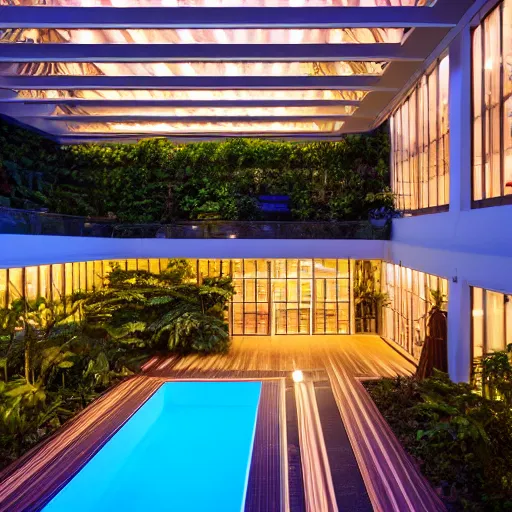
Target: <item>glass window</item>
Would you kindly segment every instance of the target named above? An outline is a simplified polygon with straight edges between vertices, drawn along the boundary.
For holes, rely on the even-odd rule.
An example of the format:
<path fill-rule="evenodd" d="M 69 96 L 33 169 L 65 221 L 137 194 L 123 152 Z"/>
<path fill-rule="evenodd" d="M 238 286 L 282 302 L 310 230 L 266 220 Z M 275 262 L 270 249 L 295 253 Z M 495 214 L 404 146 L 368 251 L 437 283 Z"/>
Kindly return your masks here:
<path fill-rule="evenodd" d="M 149 262 L 149 270 L 151 273 L 158 274 L 160 273 L 160 260 L 158 259 L 150 259 Z M 189 264 L 193 267 L 194 266 L 194 262 L 189 260 Z"/>
<path fill-rule="evenodd" d="M 472 301 L 473 301 L 472 308 L 472 320 L 473 352 L 475 357 L 479 357 L 483 355 L 484 349 L 484 327 L 483 290 L 480 288 L 473 288 Z"/>
<path fill-rule="evenodd" d="M 66 296 L 70 296 L 73 292 L 73 264 L 71 263 L 65 263 L 65 294 Z"/>
<path fill-rule="evenodd" d="M 424 208 L 447 205 L 449 201 L 449 127 L 448 112 L 449 90 L 449 58 L 445 56 L 429 74 L 421 79 L 408 97 L 390 119 L 393 175 L 392 186 L 397 198 L 397 208 L 408 211 Z"/>
<path fill-rule="evenodd" d="M 34 266 L 35 267 L 25 267 L 25 289 L 24 293 L 28 300 L 33 300 L 37 298 L 39 293 L 38 290 L 38 267 Z"/>
<path fill-rule="evenodd" d="M 473 357 L 477 358 L 487 353 L 506 349 L 507 344 L 512 343 L 512 307 L 509 295 L 480 288 L 472 287 L 472 335 Z"/>
<path fill-rule="evenodd" d="M 149 260 L 145 259 L 139 259 L 137 262 L 137 264 L 138 270 L 149 271 Z"/>
<path fill-rule="evenodd" d="M 512 42 L 512 0 L 505 0 L 495 8 L 473 32 L 473 184 L 472 199 L 477 201 L 501 197 L 512 194 Z M 488 204 L 496 204 L 495 200 Z"/>
<path fill-rule="evenodd" d="M 39 296 L 44 297 L 47 299 L 51 299 L 50 275 L 50 265 L 40 265 L 39 268 L 39 283 L 38 292 Z"/>
<path fill-rule="evenodd" d="M 486 306 L 485 310 L 486 326 L 486 351 L 502 350 L 504 347 L 505 332 L 504 334 L 504 295 L 502 294 L 490 291 L 486 291 Z"/>
<path fill-rule="evenodd" d="M 8 274 L 9 280 L 8 293 L 9 303 L 18 298 L 23 297 L 24 293 L 23 280 L 23 269 L 19 268 L 10 268 Z"/>
<path fill-rule="evenodd" d="M 98 260 L 94 262 L 94 272 L 93 279 L 94 287 L 96 290 L 103 289 L 104 269 L 103 261 L 99 260 Z M 158 260 L 154 260 L 157 261 L 158 263 Z"/>
<path fill-rule="evenodd" d="M 51 272 L 52 280 L 51 295 L 53 301 L 58 302 L 62 300 L 65 294 L 64 285 L 64 264 L 53 264 Z"/>
<path fill-rule="evenodd" d="M 0 269 L 0 307 L 3 307 L 2 308 L 7 306 L 7 269 Z"/>
<path fill-rule="evenodd" d="M 79 273 L 80 277 L 79 284 L 79 288 L 81 291 L 85 291 L 88 289 L 87 286 L 87 269 L 86 262 L 80 262 L 79 265 L 80 270 Z"/>
<path fill-rule="evenodd" d="M 383 310 L 383 318 L 384 322 L 383 331 L 384 336 L 394 341 L 416 358 L 419 359 L 427 333 L 428 312 L 431 306 L 431 291 L 439 290 L 447 297 L 448 285 L 447 280 L 411 269 L 391 264 L 386 264 L 383 274 L 383 290 L 388 296 L 388 304 Z"/>

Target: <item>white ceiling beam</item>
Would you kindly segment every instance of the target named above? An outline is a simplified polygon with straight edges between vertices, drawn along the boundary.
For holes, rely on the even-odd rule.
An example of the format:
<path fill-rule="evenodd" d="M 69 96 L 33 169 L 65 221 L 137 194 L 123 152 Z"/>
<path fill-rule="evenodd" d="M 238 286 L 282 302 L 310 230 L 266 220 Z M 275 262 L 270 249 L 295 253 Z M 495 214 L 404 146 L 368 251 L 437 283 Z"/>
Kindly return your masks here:
<path fill-rule="evenodd" d="M 351 115 L 336 114 L 332 115 L 313 114 L 309 115 L 292 115 L 274 116 L 270 115 L 256 116 L 218 116 L 214 115 L 210 116 L 169 116 L 147 115 L 105 115 L 60 115 L 56 116 L 48 115 L 32 116 L 34 115 L 22 116 L 17 117 L 25 122 L 31 119 L 40 119 L 58 122 L 76 123 L 83 124 L 106 123 L 154 122 L 157 123 L 194 123 L 198 122 L 219 123 L 244 123 L 267 122 L 297 122 L 320 121 L 344 121 L 352 117 Z M 373 118 L 368 118 L 367 121 L 371 122 Z"/>
<path fill-rule="evenodd" d="M 224 90 L 268 89 L 273 90 L 287 90 L 291 89 L 306 90 L 358 90 L 373 91 L 377 90 L 392 91 L 398 89 L 392 84 L 383 86 L 379 77 L 359 75 L 350 76 L 280 76 L 259 77 L 251 76 L 234 77 L 226 76 L 176 77 L 122 76 L 0 76 L 0 88 L 19 90 L 29 89 L 36 90 L 78 90 L 82 89 L 93 90 Z"/>
<path fill-rule="evenodd" d="M 407 44 L 391 43 L 359 44 L 57 44 L 5 43 L 0 45 L 0 62 L 137 62 L 250 62 L 309 62 L 314 61 L 327 62 L 348 60 L 349 61 L 422 61 L 427 55 L 422 48 Z"/>
<path fill-rule="evenodd" d="M 273 100 L 160 100 L 101 100 L 79 99 L 40 99 L 36 98 L 32 99 L 17 97 L 15 98 L 0 98 L 0 105 L 18 105 L 18 108 L 25 108 L 40 105 L 52 105 L 78 107 L 144 108 L 149 107 L 198 108 L 258 108 L 281 107 L 331 107 L 358 106 L 362 102 L 355 100 L 283 100 L 279 99 Z"/>
<path fill-rule="evenodd" d="M 432 27 L 454 27 L 465 9 L 464 3 L 451 1 L 431 8 L 419 7 L 390 7 L 378 8 L 356 7 L 255 7 L 237 7 L 211 8 L 205 7 L 185 8 L 146 7 L 130 8 L 102 7 L 53 7 L 49 10 L 38 7 L 0 7 L 0 27 L 5 28 L 88 28 L 106 29 L 145 28 L 155 29 L 174 28 L 200 29 L 211 28 L 396 28 L 433 26 Z"/>

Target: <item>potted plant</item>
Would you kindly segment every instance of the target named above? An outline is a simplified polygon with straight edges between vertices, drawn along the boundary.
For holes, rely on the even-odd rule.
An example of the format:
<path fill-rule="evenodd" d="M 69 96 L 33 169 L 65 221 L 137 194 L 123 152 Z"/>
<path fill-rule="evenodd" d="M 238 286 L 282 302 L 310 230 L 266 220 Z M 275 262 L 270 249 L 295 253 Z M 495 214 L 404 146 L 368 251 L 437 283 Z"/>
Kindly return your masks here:
<path fill-rule="evenodd" d="M 404 215 L 400 211 L 393 208 L 383 206 L 379 208 L 373 209 L 369 211 L 369 221 L 373 227 L 381 228 L 385 226 L 394 218 L 400 218 Z"/>

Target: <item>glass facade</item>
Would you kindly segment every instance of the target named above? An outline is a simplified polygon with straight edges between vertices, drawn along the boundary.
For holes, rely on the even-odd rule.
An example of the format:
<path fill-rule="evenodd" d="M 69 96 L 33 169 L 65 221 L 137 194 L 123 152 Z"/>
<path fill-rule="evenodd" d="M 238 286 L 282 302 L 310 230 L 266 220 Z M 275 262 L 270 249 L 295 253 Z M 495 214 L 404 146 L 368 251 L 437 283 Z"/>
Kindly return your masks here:
<path fill-rule="evenodd" d="M 350 269 L 349 260 L 323 259 L 283 259 L 265 260 L 235 259 L 233 260 L 198 260 L 198 272 L 208 276 L 223 274 L 232 276 L 236 294 L 233 299 L 230 316 L 233 335 L 325 334 L 350 334 Z"/>
<path fill-rule="evenodd" d="M 472 287 L 472 334 L 473 358 L 475 359 L 494 351 L 504 350 L 508 344 L 512 343 L 512 309 L 511 296 L 506 294 L 496 292 L 476 287 Z"/>
<path fill-rule="evenodd" d="M 448 121 L 449 65 L 448 57 L 444 57 L 430 73 L 422 77 L 408 97 L 390 119 L 392 154 L 392 188 L 396 196 L 396 208 L 405 211 L 412 211 L 421 209 L 449 205 L 449 125 Z"/>
<path fill-rule="evenodd" d="M 232 277 L 236 293 L 229 309 L 230 328 L 233 335 L 322 334 L 349 334 L 351 330 L 351 265 L 348 259 L 276 259 L 270 260 L 232 259 L 228 260 L 189 260 L 198 279 L 208 276 L 228 275 Z M 79 290 L 89 291 L 103 288 L 105 278 L 114 263 L 120 264 L 122 268 L 129 270 L 147 270 L 157 273 L 166 268 L 168 259 L 130 259 L 126 260 L 79 262 L 0 270 L 0 307 L 23 295 L 32 300 L 39 296 L 44 296 L 51 300 L 58 301 L 64 296 Z"/>
<path fill-rule="evenodd" d="M 507 196 L 508 202 L 512 201 L 512 0 L 503 0 L 483 21 L 473 32 L 473 162 L 473 178 L 472 197 L 474 201 L 479 201 Z M 491 201 L 491 205 L 497 202 Z"/>
<path fill-rule="evenodd" d="M 430 291 L 439 290 L 448 298 L 448 283 L 446 279 L 393 264 L 383 264 L 382 290 L 388 295 L 389 304 L 383 310 L 383 335 L 398 344 L 415 358 L 419 359 L 424 341 L 426 337 L 428 315 L 431 305 Z"/>

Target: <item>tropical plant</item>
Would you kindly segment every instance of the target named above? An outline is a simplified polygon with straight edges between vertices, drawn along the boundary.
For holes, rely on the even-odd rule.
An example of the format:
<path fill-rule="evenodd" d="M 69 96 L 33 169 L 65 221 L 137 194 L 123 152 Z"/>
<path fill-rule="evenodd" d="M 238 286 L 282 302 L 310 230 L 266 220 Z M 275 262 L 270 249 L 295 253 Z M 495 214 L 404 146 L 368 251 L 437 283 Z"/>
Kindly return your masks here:
<path fill-rule="evenodd" d="M 166 348 L 181 352 L 195 351 L 204 352 L 222 351 L 227 349 L 229 340 L 227 326 L 224 317 L 228 302 L 234 291 L 229 278 L 206 278 L 199 284 L 189 281 L 192 275 L 192 271 L 185 260 L 174 260 L 165 272 L 156 275 L 146 271 L 125 271 L 116 266 L 110 275 L 108 286 L 104 289 L 91 294 L 84 303 L 86 332 L 95 336 L 108 336 L 113 342 L 141 347 Z"/>
<path fill-rule="evenodd" d="M 476 382 L 481 389 L 484 397 L 491 400 L 499 399 L 504 400 L 508 407 L 512 407 L 512 344 L 509 344 L 505 351 L 498 351 L 487 354 L 476 360 L 474 376 Z"/>
<path fill-rule="evenodd" d="M 450 510 L 493 511 L 511 510 L 512 506 L 512 467 L 510 463 L 512 455 L 512 409 L 502 400 L 489 400 L 473 392 L 472 385 L 454 383 L 442 372 L 434 371 L 432 377 L 419 381 L 412 378 L 383 379 L 378 381 L 369 381 L 365 385 L 379 409 L 403 445 L 438 491 Z"/>

